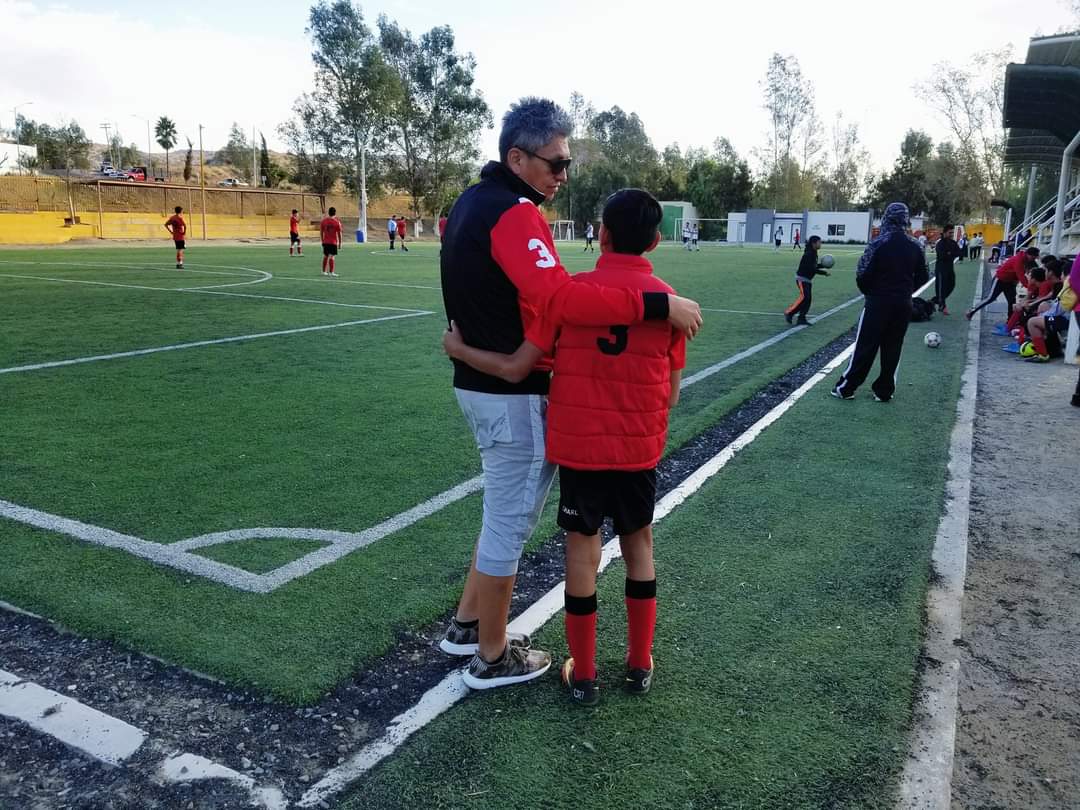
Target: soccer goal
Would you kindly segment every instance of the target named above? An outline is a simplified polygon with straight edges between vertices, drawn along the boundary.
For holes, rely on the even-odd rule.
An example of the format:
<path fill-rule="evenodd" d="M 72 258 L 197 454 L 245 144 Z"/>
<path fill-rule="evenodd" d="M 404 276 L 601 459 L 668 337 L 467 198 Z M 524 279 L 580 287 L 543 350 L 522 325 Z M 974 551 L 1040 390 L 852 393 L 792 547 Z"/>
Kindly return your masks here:
<path fill-rule="evenodd" d="M 570 220 L 557 220 L 551 223 L 552 237 L 554 241 L 574 241 L 575 237 L 574 221 Z"/>
<path fill-rule="evenodd" d="M 697 238 L 699 243 L 719 243 L 727 241 L 728 219 L 701 218 L 689 219 L 677 218 L 670 238 L 677 243 L 682 244 L 683 229 L 684 221 L 691 226 L 691 239 L 693 226 L 697 226 Z"/>

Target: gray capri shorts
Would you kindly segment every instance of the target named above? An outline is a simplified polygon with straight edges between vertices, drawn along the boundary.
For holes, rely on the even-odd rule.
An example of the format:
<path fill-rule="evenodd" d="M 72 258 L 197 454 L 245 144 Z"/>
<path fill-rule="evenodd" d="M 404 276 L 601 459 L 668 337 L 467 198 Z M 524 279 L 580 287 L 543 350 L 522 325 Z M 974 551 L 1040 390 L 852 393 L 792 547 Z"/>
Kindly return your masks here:
<path fill-rule="evenodd" d="M 524 545 L 534 530 L 557 468 L 545 460 L 545 433 L 547 397 L 539 395 L 501 395 L 455 389 L 459 404 L 476 440 L 481 456 L 484 476 L 483 521 L 477 547 L 476 570 L 491 577 L 515 575 Z"/>

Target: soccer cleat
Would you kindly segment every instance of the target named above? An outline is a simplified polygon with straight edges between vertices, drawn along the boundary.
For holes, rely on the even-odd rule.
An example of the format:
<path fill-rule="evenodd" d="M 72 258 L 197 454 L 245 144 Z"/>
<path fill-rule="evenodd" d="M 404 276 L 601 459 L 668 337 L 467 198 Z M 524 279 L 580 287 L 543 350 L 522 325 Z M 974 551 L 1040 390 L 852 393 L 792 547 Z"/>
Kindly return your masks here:
<path fill-rule="evenodd" d="M 786 321 L 790 326 L 793 322 L 793 317 L 790 313 L 785 313 L 784 317 Z"/>
<path fill-rule="evenodd" d="M 175 268 L 181 270 L 185 268 L 184 267 L 183 263 L 177 263 Z"/>
<path fill-rule="evenodd" d="M 1002 347 L 1002 350 L 1009 353 L 1018 354 L 1020 350 L 1020 343 L 1014 341 Z"/>
<path fill-rule="evenodd" d="M 946 316 L 950 315 L 950 313 L 947 307 L 943 305 L 940 309 L 941 314 Z"/>
<path fill-rule="evenodd" d="M 325 270 L 323 270 L 322 273 L 323 276 L 329 275 L 329 272 Z"/>
<path fill-rule="evenodd" d="M 1005 324 L 997 324 L 992 330 L 992 334 L 996 336 L 1001 336 L 1005 337 L 1010 336 L 1010 331 Z"/>
<path fill-rule="evenodd" d="M 881 403 L 887 403 L 891 401 L 891 397 L 882 397 L 875 393 L 874 392 L 873 397 L 874 401 Z"/>
<path fill-rule="evenodd" d="M 809 326 L 813 324 L 804 317 L 801 317 L 794 322 L 797 325 Z"/>
<path fill-rule="evenodd" d="M 1038 363 L 1046 363 L 1050 362 L 1051 358 L 1049 354 L 1039 354 L 1037 353 L 1032 355 L 1025 358 L 1025 362 Z"/>
<path fill-rule="evenodd" d="M 333 277 L 338 277 L 338 274 L 334 271 L 332 271 L 328 274 Z"/>
<path fill-rule="evenodd" d="M 972 318 L 974 314 L 974 312 L 969 310 L 970 311 L 965 312 L 964 316 L 966 320 L 970 321 Z"/>
<path fill-rule="evenodd" d="M 1073 406 L 1080 407 L 1080 393 L 1073 395 L 1071 399 L 1071 405 Z"/>
<path fill-rule="evenodd" d="M 574 659 L 571 657 L 566 660 L 561 671 L 561 679 L 563 684 L 568 690 L 572 701 L 584 706 L 596 706 L 600 699 L 599 689 L 595 680 L 575 680 L 573 676 Z"/>
<path fill-rule="evenodd" d="M 493 662 L 487 662 L 478 653 L 474 655 L 463 675 L 463 681 L 470 689 L 483 690 L 530 681 L 541 676 L 550 668 L 551 660 L 549 653 L 508 645 L 498 660 Z"/>
<path fill-rule="evenodd" d="M 468 627 L 461 625 L 456 618 L 452 618 L 443 637 L 440 641 L 438 646 L 444 652 L 451 655 L 459 656 L 476 655 L 479 650 L 479 635 L 478 624 Z M 531 639 L 525 634 L 507 632 L 507 639 L 509 644 L 527 649 L 531 648 Z"/>
<path fill-rule="evenodd" d="M 838 387 L 833 387 L 830 391 L 830 395 L 836 398 L 843 400 L 851 400 L 855 399 L 854 394 L 848 394 L 846 395 L 841 392 Z"/>
<path fill-rule="evenodd" d="M 651 665 L 648 669 L 644 669 L 636 668 L 627 670 L 624 682 L 625 687 L 628 692 L 635 695 L 646 695 L 650 690 L 652 683 L 654 669 Z M 650 665 L 654 662 L 650 655 Z"/>

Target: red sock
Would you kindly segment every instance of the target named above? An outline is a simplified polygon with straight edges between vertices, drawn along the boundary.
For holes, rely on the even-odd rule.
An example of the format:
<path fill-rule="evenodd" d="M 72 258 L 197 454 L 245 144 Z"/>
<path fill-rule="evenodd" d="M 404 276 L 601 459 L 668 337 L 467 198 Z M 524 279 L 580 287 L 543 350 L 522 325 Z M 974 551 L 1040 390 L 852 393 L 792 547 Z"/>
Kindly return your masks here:
<path fill-rule="evenodd" d="M 632 580 L 628 578 L 626 582 L 626 597 L 625 602 L 627 610 L 628 640 L 627 666 L 631 669 L 650 669 L 652 665 L 651 649 L 653 641 L 657 609 L 655 580 L 645 581 Z"/>
<path fill-rule="evenodd" d="M 322 268 L 323 272 L 327 272 L 327 263 L 329 258 L 328 256 L 324 256 L 322 260 Z"/>
<path fill-rule="evenodd" d="M 289 249 L 290 255 L 293 255 L 294 251 L 293 247 L 291 246 L 290 245 L 290 251 Z"/>
<path fill-rule="evenodd" d="M 1021 318 L 1023 314 L 1022 311 L 1017 310 L 1011 314 L 1007 322 L 1007 329 L 1010 330 L 1019 326 Z"/>
<path fill-rule="evenodd" d="M 566 593 L 565 598 L 566 613 L 565 618 L 566 634 L 570 653 L 574 660 L 574 680 L 594 680 L 596 676 L 595 658 L 596 652 L 596 637 L 597 599 L 595 592 L 589 597 L 576 597 Z"/>
<path fill-rule="evenodd" d="M 1049 354 L 1044 337 L 1040 336 L 1032 336 L 1031 341 L 1036 351 L 1039 355 L 1047 355 Z"/>
<path fill-rule="evenodd" d="M 178 251 L 177 252 L 177 263 L 183 264 L 183 257 L 182 252 Z"/>
<path fill-rule="evenodd" d="M 329 269 L 331 273 L 333 273 L 335 269 L 335 260 L 333 256 L 329 256 Z"/>

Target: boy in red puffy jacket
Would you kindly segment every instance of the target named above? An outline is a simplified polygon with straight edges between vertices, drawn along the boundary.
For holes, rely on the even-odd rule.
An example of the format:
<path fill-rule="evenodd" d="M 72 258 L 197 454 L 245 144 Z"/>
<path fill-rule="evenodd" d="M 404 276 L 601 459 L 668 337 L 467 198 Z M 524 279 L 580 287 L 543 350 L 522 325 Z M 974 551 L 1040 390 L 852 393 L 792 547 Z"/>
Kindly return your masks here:
<path fill-rule="evenodd" d="M 512 356 L 467 347 L 453 328 L 443 337 L 447 354 L 479 370 L 512 381 L 522 379 L 555 344 L 554 376 L 550 388 L 546 444 L 547 459 L 560 465 L 560 497 L 558 523 L 566 532 L 566 631 L 570 653 L 561 673 L 573 701 L 594 706 L 599 699 L 596 666 L 596 579 L 601 553 L 600 527 L 606 517 L 612 518 L 627 568 L 625 588 L 628 628 L 625 687 L 633 694 L 648 693 L 654 671 L 651 650 L 656 617 L 656 587 L 651 528 L 656 492 L 656 469 L 665 445 L 669 409 L 677 402 L 681 370 L 685 365 L 685 338 L 665 322 L 647 321 L 639 324 L 593 328 L 565 326 L 557 333 L 558 313 L 548 312 L 531 327 L 523 344 Z M 595 284 L 654 292 L 675 292 L 652 273 L 651 263 L 643 256 L 658 244 L 662 209 L 653 196 L 639 189 L 622 189 L 606 200 L 600 232 L 601 257 L 588 279 Z"/>

